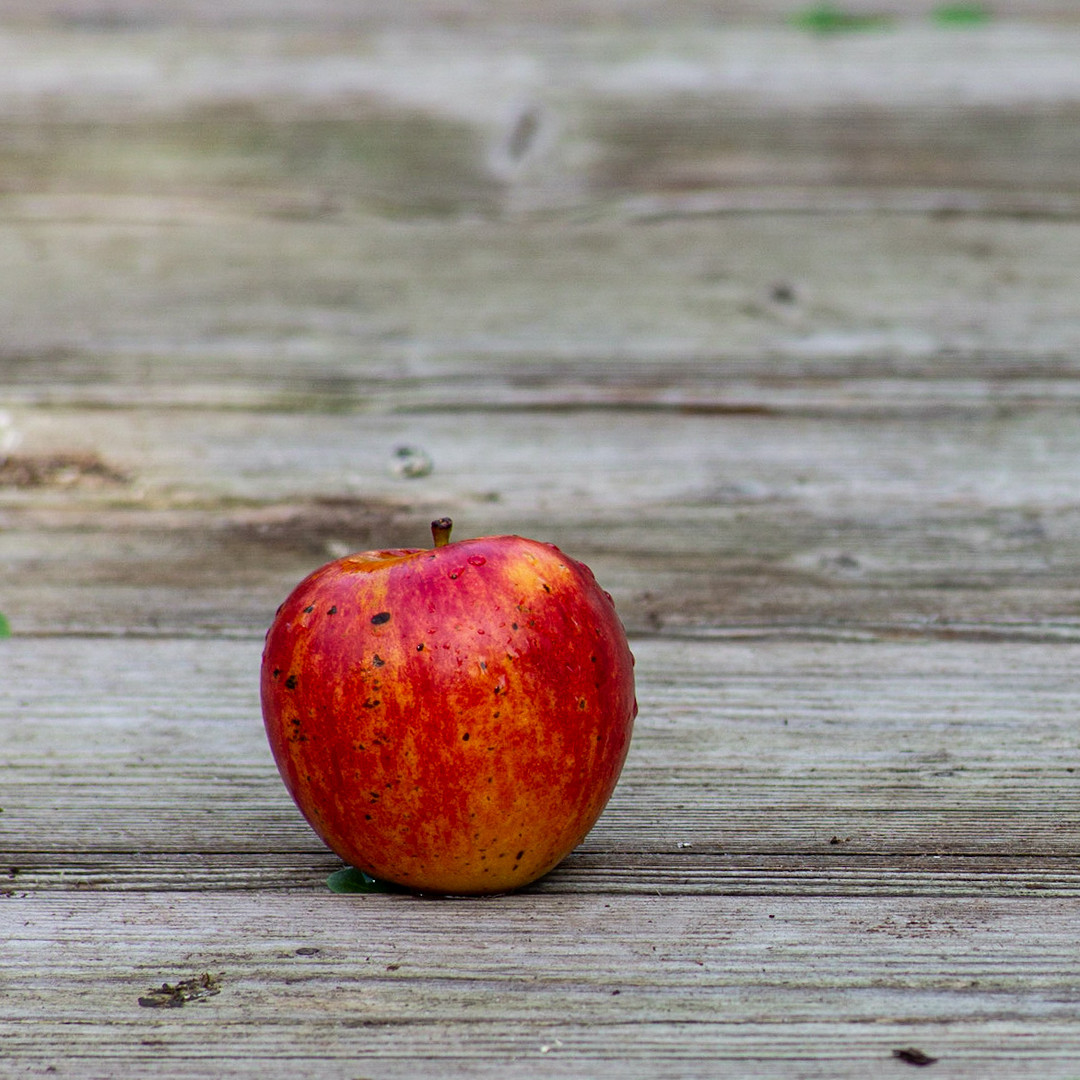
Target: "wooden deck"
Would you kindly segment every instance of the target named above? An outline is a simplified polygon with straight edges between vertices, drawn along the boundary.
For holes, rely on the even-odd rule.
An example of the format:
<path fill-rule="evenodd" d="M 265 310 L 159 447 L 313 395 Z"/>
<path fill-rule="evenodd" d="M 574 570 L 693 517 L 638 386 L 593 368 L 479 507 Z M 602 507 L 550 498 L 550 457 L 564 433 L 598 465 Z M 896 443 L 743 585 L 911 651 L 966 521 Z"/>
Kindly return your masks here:
<path fill-rule="evenodd" d="M 1080 10 L 1068 0 L 1004 0 L 977 6 L 885 0 L 832 7 L 770 1 L 388 1 L 8 0 L 0 14 L 0 628 L 0 931 L 0 1077 L 100 1078 L 731 1078 L 940 1077 L 1080 1078 Z M 256 680 L 262 637 L 277 604 L 306 571 L 350 549 L 424 543 L 430 518 L 448 513 L 459 536 L 512 531 L 551 540 L 590 564 L 615 597 L 637 655 L 641 714 L 620 788 L 586 843 L 546 879 L 520 894 L 483 901 L 333 894 L 325 880 L 338 867 L 288 801 L 262 735 Z"/>

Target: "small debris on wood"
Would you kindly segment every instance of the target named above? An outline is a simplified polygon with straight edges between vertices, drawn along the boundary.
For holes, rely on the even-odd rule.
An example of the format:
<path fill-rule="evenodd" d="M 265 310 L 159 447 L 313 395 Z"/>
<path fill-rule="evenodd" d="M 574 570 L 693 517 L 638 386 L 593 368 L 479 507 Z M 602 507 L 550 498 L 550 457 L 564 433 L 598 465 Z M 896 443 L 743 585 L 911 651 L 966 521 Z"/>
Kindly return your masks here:
<path fill-rule="evenodd" d="M 181 1007 L 190 1002 L 202 999 L 220 993 L 220 977 L 207 972 L 197 977 L 182 981 L 176 984 L 163 983 L 159 988 L 153 989 L 147 995 L 138 997 L 138 1004 L 143 1007 L 154 1008 L 164 1007 L 169 1008 Z"/>
<path fill-rule="evenodd" d="M 776 303 L 787 304 L 793 304 L 796 300 L 796 294 L 794 286 L 786 282 L 776 282 L 771 287 L 769 293 L 770 299 Z"/>
<path fill-rule="evenodd" d="M 922 1051 L 916 1048 L 903 1048 L 892 1050 L 893 1057 L 911 1065 L 921 1067 L 930 1065 L 936 1062 L 938 1059 L 928 1055 Z"/>
<path fill-rule="evenodd" d="M 507 144 L 507 153 L 512 161 L 519 161 L 533 145 L 541 123 L 541 116 L 539 110 L 530 106 L 519 114 L 510 132 Z"/>
<path fill-rule="evenodd" d="M 395 448 L 389 470 L 396 476 L 403 479 L 421 478 L 430 474 L 435 466 L 429 454 L 420 447 L 403 445 Z"/>
<path fill-rule="evenodd" d="M 21 489 L 51 487 L 65 488 L 86 487 L 99 487 L 129 483 L 131 478 L 128 474 L 108 464 L 97 453 L 61 453 L 48 455 L 13 454 L 0 458 L 0 487 Z"/>

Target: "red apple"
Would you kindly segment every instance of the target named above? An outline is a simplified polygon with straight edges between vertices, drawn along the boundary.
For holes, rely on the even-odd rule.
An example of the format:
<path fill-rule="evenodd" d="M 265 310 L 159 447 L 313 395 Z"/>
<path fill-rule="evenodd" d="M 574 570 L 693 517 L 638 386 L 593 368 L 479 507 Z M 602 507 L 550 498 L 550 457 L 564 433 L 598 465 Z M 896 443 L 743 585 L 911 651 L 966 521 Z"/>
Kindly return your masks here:
<path fill-rule="evenodd" d="M 625 761 L 636 711 L 632 655 L 610 596 L 598 586 L 590 570 L 549 544 L 510 535 L 449 542 L 450 521 L 433 522 L 434 548 L 386 550 L 349 555 L 307 576 L 281 606 L 267 634 L 262 663 L 261 694 L 266 731 L 282 778 L 302 813 L 324 842 L 345 861 L 377 878 L 423 892 L 466 894 L 507 892 L 521 887 L 550 871 L 583 839 L 607 803 Z"/>

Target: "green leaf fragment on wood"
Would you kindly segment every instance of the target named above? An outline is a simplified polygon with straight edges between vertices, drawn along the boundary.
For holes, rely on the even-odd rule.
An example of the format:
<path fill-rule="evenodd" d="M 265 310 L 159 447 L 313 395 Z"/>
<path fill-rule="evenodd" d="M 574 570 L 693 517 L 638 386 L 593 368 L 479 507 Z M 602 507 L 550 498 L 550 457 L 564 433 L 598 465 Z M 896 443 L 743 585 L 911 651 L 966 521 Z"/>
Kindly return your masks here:
<path fill-rule="evenodd" d="M 352 893 L 400 893 L 408 891 L 400 886 L 393 883 L 380 880 L 355 867 L 346 867 L 328 876 L 327 885 L 332 892 L 341 894 Z"/>
<path fill-rule="evenodd" d="M 5 616 L 0 611 L 0 638 L 6 638 L 11 636 L 11 631 L 10 624 Z"/>
<path fill-rule="evenodd" d="M 863 14 L 846 11 L 831 4 L 823 3 L 807 8 L 790 16 L 790 23 L 799 28 L 813 32 L 823 34 L 879 29 L 892 25 L 892 19 L 885 15 L 875 14 Z"/>
<path fill-rule="evenodd" d="M 983 5 L 978 3 L 949 3 L 938 6 L 932 13 L 932 18 L 936 23 L 946 26 L 962 26 L 979 25 L 990 21 L 991 17 L 989 10 Z"/>

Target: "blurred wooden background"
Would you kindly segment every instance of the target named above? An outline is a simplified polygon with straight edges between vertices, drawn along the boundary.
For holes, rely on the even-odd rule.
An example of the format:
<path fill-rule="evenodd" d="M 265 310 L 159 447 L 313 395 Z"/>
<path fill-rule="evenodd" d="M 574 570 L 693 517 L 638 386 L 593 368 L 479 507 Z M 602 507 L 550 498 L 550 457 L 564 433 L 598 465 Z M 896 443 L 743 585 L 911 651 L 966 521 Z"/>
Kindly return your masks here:
<path fill-rule="evenodd" d="M 929 1057 L 936 1076 L 1080 1076 L 1080 733 L 1075 665 L 1080 634 L 1080 8 L 1069 0 L 761 2 L 388 0 L 3 0 L 0 4 L 0 634 L 0 1033 L 0 1073 L 80 1077 L 217 1076 L 826 1077 L 905 1072 Z M 429 519 L 447 512 L 460 535 L 515 531 L 552 540 L 589 564 L 615 596 L 638 658 L 641 715 L 623 781 L 598 827 L 564 866 L 523 894 L 484 902 L 331 895 L 324 880 L 338 865 L 301 822 L 277 778 L 261 731 L 256 682 L 262 635 L 278 602 L 313 567 L 351 549 L 425 543 Z"/>

